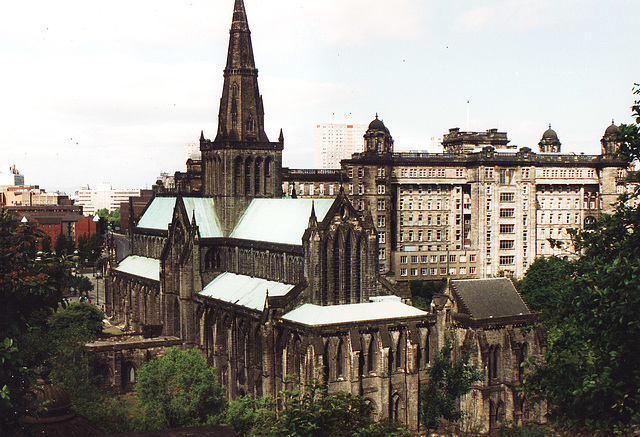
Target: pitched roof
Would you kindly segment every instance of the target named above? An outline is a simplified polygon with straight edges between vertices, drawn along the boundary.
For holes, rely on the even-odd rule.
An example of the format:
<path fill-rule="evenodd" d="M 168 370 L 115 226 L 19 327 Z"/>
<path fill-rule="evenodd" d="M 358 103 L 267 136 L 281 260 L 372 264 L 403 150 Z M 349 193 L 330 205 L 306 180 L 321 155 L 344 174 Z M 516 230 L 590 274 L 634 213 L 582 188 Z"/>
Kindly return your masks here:
<path fill-rule="evenodd" d="M 489 279 L 452 280 L 451 285 L 452 291 L 458 302 L 459 311 L 469 314 L 473 319 L 482 319 L 523 315 L 529 315 L 531 313 L 526 304 L 512 283 L 508 278 L 493 278 Z"/>
<path fill-rule="evenodd" d="M 310 304 L 304 304 L 289 312 L 282 316 L 283 319 L 311 326 L 338 324 L 412 317 L 422 317 L 427 315 L 427 313 L 414 307 L 395 300 L 384 300 L 374 302 L 350 304 L 321 306 Z"/>
<path fill-rule="evenodd" d="M 213 298 L 230 303 L 242 306 L 247 308 L 262 311 L 264 307 L 267 295 L 272 296 L 285 296 L 290 290 L 294 288 L 293 284 L 282 283 L 249 276 L 225 272 L 218 276 L 203 288 L 199 293 L 200 295 Z"/>
<path fill-rule="evenodd" d="M 155 197 L 145 211 L 143 215 L 138 222 L 137 227 L 145 229 L 168 230 L 169 224 L 171 223 L 176 202 L 176 197 Z"/>
<path fill-rule="evenodd" d="M 301 245 L 304 233 L 308 226 L 311 209 L 313 204 L 318 222 L 322 221 L 334 201 L 333 199 L 254 199 L 246 210 L 229 237 L 241 239 L 295 245 Z"/>
<path fill-rule="evenodd" d="M 183 198 L 184 205 L 190 221 L 195 213 L 196 222 L 201 238 L 217 237 L 224 237 L 219 220 L 216 212 L 213 199 L 209 198 Z"/>
<path fill-rule="evenodd" d="M 160 267 L 160 260 L 136 255 L 130 255 L 120 262 L 119 266 L 114 270 L 121 272 L 157 281 L 159 281 Z"/>
<path fill-rule="evenodd" d="M 196 223 L 200 232 L 200 236 L 204 238 L 224 236 L 221 227 L 220 222 L 215 209 L 214 200 L 210 198 L 194 198 L 184 197 L 182 200 L 190 222 L 195 212 Z M 173 213 L 176 205 L 177 197 L 155 197 L 140 219 L 137 226 L 138 228 L 159 230 L 168 230 L 169 226 L 173 219 Z"/>

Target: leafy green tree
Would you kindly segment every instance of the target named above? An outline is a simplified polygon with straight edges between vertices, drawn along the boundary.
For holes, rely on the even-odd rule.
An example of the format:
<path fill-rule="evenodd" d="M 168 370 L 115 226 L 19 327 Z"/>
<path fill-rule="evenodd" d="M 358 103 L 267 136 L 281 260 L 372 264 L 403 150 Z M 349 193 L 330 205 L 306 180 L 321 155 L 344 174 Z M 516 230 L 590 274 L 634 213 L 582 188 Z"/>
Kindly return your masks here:
<path fill-rule="evenodd" d="M 528 269 L 524 278 L 516 282 L 516 287 L 521 294 L 531 310 L 538 312 L 544 319 L 553 318 L 558 308 L 567 304 L 564 301 L 566 297 L 566 289 L 571 278 L 571 270 L 570 263 L 566 257 L 560 257 L 553 256 L 537 258 Z"/>
<path fill-rule="evenodd" d="M 458 409 L 458 402 L 461 397 L 469 392 L 473 383 L 481 380 L 483 376 L 482 371 L 469 363 L 470 357 L 469 351 L 463 351 L 462 356 L 454 360 L 452 356 L 452 344 L 449 339 L 444 346 L 436 355 L 432 364 L 427 371 L 428 381 L 420 393 L 420 420 L 427 430 L 435 430 L 439 428 L 443 419 L 450 422 L 456 422 L 462 418 L 462 413 Z"/>
<path fill-rule="evenodd" d="M 431 303 L 434 294 L 440 292 L 446 283 L 446 280 L 423 281 L 424 280 L 411 280 L 409 283 L 414 306 L 421 308 L 428 308 Z"/>
<path fill-rule="evenodd" d="M 256 433 L 267 431 L 277 418 L 276 406 L 272 399 L 268 396 L 264 396 L 256 398 L 251 395 L 241 396 L 234 400 L 230 401 L 224 416 L 223 422 L 228 425 L 238 433 L 243 436 L 250 435 L 260 435 Z"/>
<path fill-rule="evenodd" d="M 106 220 L 109 225 L 113 229 L 120 227 L 121 219 L 120 212 L 120 208 L 114 209 L 116 210 L 109 212 L 106 208 L 96 211 L 96 215 L 97 215 L 102 219 Z"/>
<path fill-rule="evenodd" d="M 67 307 L 59 309 L 51 318 L 50 325 L 50 330 L 54 336 L 63 336 L 68 333 L 70 329 L 78 332 L 82 335 L 86 336 L 86 341 L 92 341 L 102 333 L 104 314 L 97 308 L 91 304 L 83 303 L 70 303 Z"/>
<path fill-rule="evenodd" d="M 52 243 L 51 239 L 48 235 L 44 235 L 42 238 L 41 243 L 41 250 L 45 253 L 51 253 L 52 249 Z"/>
<path fill-rule="evenodd" d="M 634 193 L 622 196 L 611 215 L 601 215 L 590 230 L 573 231 L 575 248 L 582 253 L 580 258 L 570 262 L 564 301 L 544 322 L 548 332 L 548 347 L 543 361 L 531 360 L 531 371 L 525 379 L 525 387 L 533 400 L 549 400 L 549 418 L 558 426 L 572 432 L 606 435 L 613 433 L 627 433 L 640 430 L 640 367 L 637 362 L 640 355 L 640 253 L 640 208 L 637 203 L 638 195 L 637 187 Z M 640 137 L 637 126 L 621 125 L 618 138 L 622 142 L 621 155 L 631 160 L 637 160 L 640 155 Z M 633 107 L 636 120 L 640 121 L 640 102 L 636 101 Z M 637 84 L 635 93 L 640 94 Z"/>
<path fill-rule="evenodd" d="M 40 364 L 45 357 L 42 353 L 25 353 L 28 334 L 46 325 L 47 318 L 62 301 L 62 289 L 68 272 L 62 262 L 46 258 L 36 262 L 35 249 L 41 234 L 34 226 L 17 222 L 12 212 L 2 207 L 0 211 L 0 380 L 0 435 L 10 434 L 17 425 L 27 406 L 25 396 L 30 390 L 33 375 L 29 370 Z"/>
<path fill-rule="evenodd" d="M 356 436 L 379 437 L 406 436 L 410 435 L 400 423 L 376 423 L 371 417 L 374 408 L 365 398 L 345 392 L 328 394 L 326 384 L 314 379 L 299 391 L 287 392 L 283 394 L 283 408 L 275 421 L 271 424 L 263 422 L 263 426 L 257 426 L 248 434 L 252 436 L 267 436 L 316 437 L 327 436 L 346 437 Z"/>
<path fill-rule="evenodd" d="M 54 248 L 55 252 L 57 256 L 64 256 L 73 255 L 75 248 L 75 243 L 71 237 L 68 237 L 63 234 L 59 234 L 56 240 Z"/>
<path fill-rule="evenodd" d="M 219 382 L 214 368 L 209 368 L 203 356 L 195 349 L 184 351 L 173 347 L 165 356 L 148 362 L 138 371 L 138 379 L 135 390 L 140 407 L 148 415 L 152 416 L 157 415 L 163 428 L 171 428 L 183 426 L 193 426 L 211 423 L 224 409 L 226 405 L 223 389 Z"/>

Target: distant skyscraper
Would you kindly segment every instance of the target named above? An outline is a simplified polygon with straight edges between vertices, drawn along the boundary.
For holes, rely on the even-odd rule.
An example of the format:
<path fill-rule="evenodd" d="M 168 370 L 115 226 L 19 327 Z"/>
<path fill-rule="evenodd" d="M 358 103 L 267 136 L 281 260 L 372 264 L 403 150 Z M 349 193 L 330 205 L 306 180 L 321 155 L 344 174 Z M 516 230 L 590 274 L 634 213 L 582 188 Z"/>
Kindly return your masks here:
<path fill-rule="evenodd" d="M 19 186 L 24 185 L 24 177 L 17 169 L 15 165 L 13 165 L 6 170 L 2 169 L 0 171 L 0 186 Z"/>
<path fill-rule="evenodd" d="M 186 165 L 187 160 L 191 159 L 196 160 L 200 160 L 201 158 L 200 146 L 199 142 L 195 142 L 197 143 L 186 143 L 184 146 L 184 161 Z"/>
<path fill-rule="evenodd" d="M 358 153 L 363 151 L 364 147 L 364 135 L 367 129 L 367 124 L 352 124 L 327 123 L 323 124 L 318 124 L 316 128 L 315 147 L 315 164 L 317 168 L 324 169 L 339 169 L 341 159 L 350 159 L 353 153 Z"/>

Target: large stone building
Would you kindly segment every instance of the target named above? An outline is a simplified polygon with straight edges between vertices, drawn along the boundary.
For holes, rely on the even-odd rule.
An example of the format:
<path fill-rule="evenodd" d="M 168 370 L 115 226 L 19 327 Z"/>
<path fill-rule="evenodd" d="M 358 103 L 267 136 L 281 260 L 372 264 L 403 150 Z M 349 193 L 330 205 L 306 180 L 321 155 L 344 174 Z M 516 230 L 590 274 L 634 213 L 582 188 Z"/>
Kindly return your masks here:
<path fill-rule="evenodd" d="M 387 127 L 375 116 L 365 135 L 365 151 L 343 161 L 341 170 L 306 170 L 284 169 L 283 186 L 286 193 L 305 198 L 330 197 L 342 186 L 358 211 L 370 211 L 378 234 L 380 272 L 400 283 L 415 279 L 468 278 L 487 278 L 505 274 L 521 277 L 536 257 L 571 253 L 569 228 L 583 228 L 603 212 L 610 212 L 619 194 L 625 190 L 626 163 L 616 158 L 617 145 L 614 138 L 617 127 L 612 123 L 601 138 L 601 154 L 592 156 L 561 153 L 561 144 L 551 127 L 543 133 L 537 153 L 526 147 L 518 149 L 510 146 L 506 133 L 491 129 L 484 132 L 462 132 L 453 128 L 443 137 L 443 153 L 393 152 L 393 140 Z M 559 242 L 562 246 L 550 245 L 549 238 Z"/>
<path fill-rule="evenodd" d="M 381 120 L 373 120 L 365 136 L 366 150 L 343 163 L 343 172 L 282 170 L 283 133 L 272 143 L 264 130 L 264 114 L 243 0 L 235 0 L 217 131 L 213 142 L 201 134 L 199 171 L 177 179 L 176 186 L 184 192 L 157 194 L 130 232 L 132 254 L 108 270 L 105 303 L 107 313 L 133 330 L 199 349 L 211 365 L 215 365 L 230 398 L 249 393 L 274 396 L 315 376 L 327 381 L 330 392 L 343 390 L 364 396 L 374 405 L 376 418 L 398 420 L 418 430 L 419 394 L 433 356 L 450 339 L 456 355 L 464 348 L 471 350 L 473 362 L 485 369 L 485 376 L 460 403 L 467 413 L 465 425 L 489 431 L 508 418 L 517 422 L 541 419 L 517 392 L 525 356 L 541 354 L 546 344 L 538 331 L 519 329 L 536 321 L 508 278 L 450 280 L 426 310 L 412 307 L 395 282 L 379 272 L 390 272 L 394 265 L 379 250 L 387 250 L 390 258 L 401 252 L 411 256 L 448 255 L 441 265 L 478 267 L 485 262 L 484 246 L 471 248 L 471 240 L 486 231 L 484 224 L 472 223 L 472 204 L 478 197 L 495 199 L 496 214 L 516 201 L 502 196 L 508 186 L 516 197 L 526 195 L 509 184 L 501 184 L 503 168 L 516 171 L 506 164 L 530 157 L 532 152 L 506 150 L 505 156 L 489 147 L 476 151 L 425 157 L 398 156 L 393 153 L 393 141 Z M 102 346 L 97 355 L 106 383 L 126 389 L 135 381 L 135 372 L 148 353 L 112 345 Z M 415 246 L 423 222 L 432 226 L 434 246 L 450 240 L 453 247 L 397 250 L 397 241 Z M 465 149 L 470 141 L 506 142 L 506 135 L 492 131 L 486 134 L 450 134 L 451 147 Z M 293 189 L 295 177 L 297 193 L 315 197 L 315 189 L 323 198 L 283 197 L 283 179 Z M 424 211 L 422 218 L 407 215 L 409 211 Z M 467 248 L 467 259 L 453 258 Z M 407 234 L 413 224 L 417 226 L 412 237 Z M 484 168 L 493 168 L 495 175 L 488 175 Z M 504 224 L 496 219 L 491 229 Z M 520 178 L 507 171 L 504 177 Z M 163 343 L 151 342 L 154 350 Z M 518 223 L 518 236 L 525 229 Z"/>

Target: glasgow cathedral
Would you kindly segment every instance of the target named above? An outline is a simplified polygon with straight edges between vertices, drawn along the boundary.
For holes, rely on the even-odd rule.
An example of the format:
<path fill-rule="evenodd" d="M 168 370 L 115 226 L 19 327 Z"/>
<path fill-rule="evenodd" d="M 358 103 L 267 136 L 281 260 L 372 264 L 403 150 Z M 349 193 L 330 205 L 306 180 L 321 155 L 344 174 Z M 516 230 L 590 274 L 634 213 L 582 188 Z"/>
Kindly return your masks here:
<path fill-rule="evenodd" d="M 624 165 L 613 158 L 611 138 L 603 138 L 603 154 L 592 158 L 560 155 L 560 143 L 554 131 L 544 133 L 538 154 L 528 148 L 510 149 L 506 134 L 490 130 L 485 133 L 451 131 L 444 139 L 445 153 L 416 156 L 394 153 L 390 132 L 376 116 L 365 135 L 365 151 L 342 162 L 343 168 L 334 172 L 291 170 L 282 167 L 283 132 L 272 142 L 264 130 L 264 111 L 243 0 L 235 0 L 217 129 L 213 140 L 200 136 L 201 161 L 191 162 L 188 173 L 176 174 L 178 190 L 160 188 L 130 231 L 131 255 L 109 267 L 106 292 L 106 314 L 145 338 L 118 343 L 99 342 L 93 345 L 105 384 L 120 390 L 131 389 L 138 368 L 169 345 L 196 347 L 217 370 L 229 400 L 245 394 L 274 396 L 315 377 L 327 382 L 330 392 L 345 391 L 363 396 L 373 405 L 376 418 L 401 421 L 412 431 L 419 430 L 419 397 L 431 360 L 448 339 L 453 343 L 455 356 L 470 349 L 472 362 L 484 369 L 484 379 L 459 401 L 468 425 L 488 432 L 507 420 L 519 423 L 543 420 L 544 405 L 532 405 L 519 391 L 525 357 L 545 352 L 545 336 L 539 330 L 521 330 L 536 320 L 508 277 L 522 274 L 528 262 L 541 253 L 540 216 L 547 214 L 544 229 L 556 229 L 567 220 L 573 225 L 608 208 Z M 410 279 L 448 279 L 426 310 L 413 307 L 407 284 Z M 562 218 L 538 205 L 542 198 L 554 204 L 561 197 Z M 486 242 L 493 231 L 494 243 Z"/>

